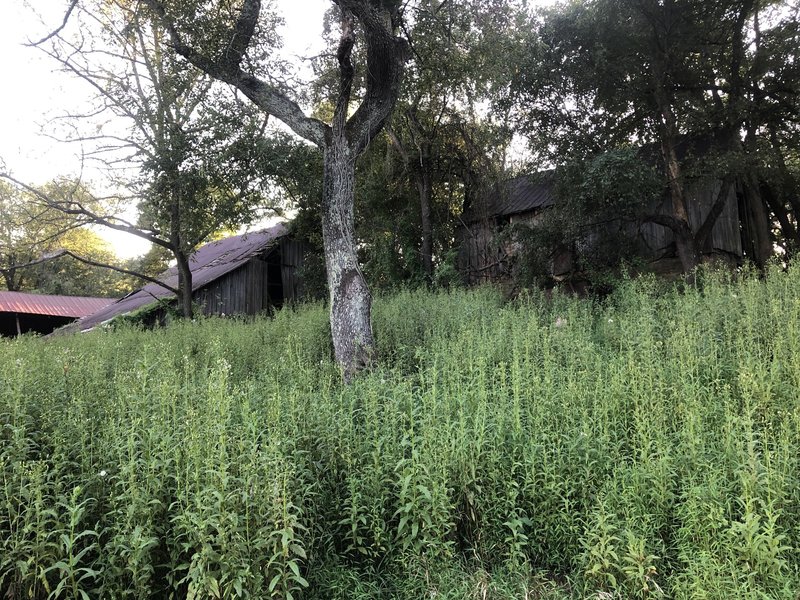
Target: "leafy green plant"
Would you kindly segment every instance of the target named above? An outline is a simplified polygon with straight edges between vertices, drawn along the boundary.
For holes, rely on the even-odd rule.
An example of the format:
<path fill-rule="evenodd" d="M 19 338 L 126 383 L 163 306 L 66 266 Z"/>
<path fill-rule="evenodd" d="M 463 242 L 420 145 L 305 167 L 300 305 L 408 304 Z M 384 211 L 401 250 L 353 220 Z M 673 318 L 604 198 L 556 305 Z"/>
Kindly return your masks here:
<path fill-rule="evenodd" d="M 249 322 L 200 319 L 146 332 L 130 327 L 47 340 L 28 338 L 0 342 L 0 596 L 12 598 L 294 598 L 572 598 L 795 598 L 800 588 L 800 422 L 796 391 L 800 385 L 800 269 L 768 272 L 767 277 L 703 273 L 699 287 L 676 290 L 649 279 L 628 279 L 602 302 L 532 293 L 504 305 L 497 290 L 405 291 L 375 299 L 375 326 L 381 358 L 373 371 L 344 386 L 330 357 L 325 307 L 313 304 Z"/>
<path fill-rule="evenodd" d="M 46 576 L 49 572 L 55 575 L 55 585 L 47 600 L 62 598 L 89 600 L 95 592 L 93 585 L 98 579 L 102 572 L 91 567 L 91 553 L 97 552 L 99 548 L 98 540 L 99 534 L 93 530 L 81 530 L 80 527 L 85 518 L 88 509 L 95 500 L 91 497 L 80 501 L 82 490 L 78 485 L 68 497 L 59 501 L 58 505 L 67 520 L 58 532 L 60 560 L 45 569 L 42 574 Z"/>

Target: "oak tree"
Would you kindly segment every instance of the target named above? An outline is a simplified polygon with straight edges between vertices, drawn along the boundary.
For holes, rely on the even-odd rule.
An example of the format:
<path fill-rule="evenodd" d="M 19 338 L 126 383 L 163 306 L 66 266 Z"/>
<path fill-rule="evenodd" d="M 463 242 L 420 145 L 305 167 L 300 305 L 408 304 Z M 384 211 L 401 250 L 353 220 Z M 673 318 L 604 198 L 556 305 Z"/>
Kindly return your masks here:
<path fill-rule="evenodd" d="M 333 111 L 329 122 L 308 116 L 302 109 L 292 91 L 282 84 L 259 58 L 264 34 L 261 0 L 218 0 L 214 2 L 191 2 L 172 0 L 144 0 L 155 20 L 170 32 L 172 48 L 191 64 L 205 73 L 236 88 L 263 112 L 280 120 L 295 133 L 318 147 L 324 155 L 322 226 L 330 306 L 330 319 L 335 356 L 347 379 L 373 362 L 375 346 L 371 323 L 371 296 L 359 263 L 354 227 L 355 161 L 380 131 L 393 110 L 399 91 L 408 51 L 407 42 L 395 34 L 400 18 L 401 2 L 397 0 L 335 0 L 340 38 L 334 52 L 338 73 Z M 362 85 L 355 86 L 357 69 L 354 59 L 357 42 L 363 44 L 364 63 L 359 65 Z"/>

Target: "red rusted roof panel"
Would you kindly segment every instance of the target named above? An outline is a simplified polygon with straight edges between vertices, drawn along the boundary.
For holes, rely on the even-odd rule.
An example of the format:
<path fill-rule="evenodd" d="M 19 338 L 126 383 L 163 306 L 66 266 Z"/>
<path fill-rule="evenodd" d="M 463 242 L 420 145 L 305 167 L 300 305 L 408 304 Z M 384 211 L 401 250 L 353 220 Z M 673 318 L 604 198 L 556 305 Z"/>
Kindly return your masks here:
<path fill-rule="evenodd" d="M 7 312 L 77 318 L 86 316 L 100 310 L 114 301 L 110 298 L 101 298 L 37 294 L 17 292 L 0 291 L 0 312 Z"/>

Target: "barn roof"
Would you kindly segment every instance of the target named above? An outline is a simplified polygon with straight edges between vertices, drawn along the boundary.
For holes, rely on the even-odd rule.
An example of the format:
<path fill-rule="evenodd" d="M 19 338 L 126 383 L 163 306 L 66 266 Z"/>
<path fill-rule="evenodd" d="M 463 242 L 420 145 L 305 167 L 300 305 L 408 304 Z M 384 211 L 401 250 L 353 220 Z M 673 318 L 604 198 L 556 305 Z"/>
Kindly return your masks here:
<path fill-rule="evenodd" d="M 77 318 L 86 316 L 98 311 L 113 302 L 111 298 L 104 298 L 38 294 L 4 291 L 0 291 L 0 312 Z"/>
<path fill-rule="evenodd" d="M 556 170 L 547 170 L 528 175 L 524 175 L 513 178 L 496 185 L 476 203 L 465 211 L 462 217 L 465 223 L 473 223 L 489 218 L 519 214 L 553 206 L 556 201 L 555 194 Z M 712 155 L 712 150 L 717 147 L 725 147 L 715 135 L 705 135 L 698 137 L 681 137 L 674 148 L 679 161 L 684 161 Z M 639 157 L 647 164 L 654 166 L 661 172 L 665 171 L 660 144 L 651 143 L 641 145 L 637 150 Z"/>
<path fill-rule="evenodd" d="M 193 275 L 192 287 L 194 292 L 243 265 L 251 258 L 268 248 L 275 241 L 289 232 L 284 224 L 278 224 L 270 228 L 263 230 L 230 237 L 204 245 L 197 250 L 190 258 L 190 267 Z M 117 316 L 132 312 L 160 298 L 172 298 L 174 294 L 160 285 L 151 283 L 91 315 L 80 320 L 74 324 L 79 330 L 86 331 Z M 178 287 L 177 267 L 172 267 L 159 276 L 159 280 L 174 288 Z"/>
<path fill-rule="evenodd" d="M 546 208 L 555 204 L 554 189 L 555 180 L 553 171 L 548 171 L 530 175 L 519 176 L 505 181 L 494 188 L 493 193 L 486 195 L 483 200 L 466 212 L 464 216 L 466 222 L 475 222 L 487 217 L 508 216 Z"/>

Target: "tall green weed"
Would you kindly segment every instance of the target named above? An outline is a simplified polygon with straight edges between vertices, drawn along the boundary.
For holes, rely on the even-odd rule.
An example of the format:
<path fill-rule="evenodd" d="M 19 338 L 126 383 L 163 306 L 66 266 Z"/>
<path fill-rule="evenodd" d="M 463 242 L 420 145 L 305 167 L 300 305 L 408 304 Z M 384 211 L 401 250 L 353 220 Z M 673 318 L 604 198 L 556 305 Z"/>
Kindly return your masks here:
<path fill-rule="evenodd" d="M 148 332 L 124 328 L 78 336 L 0 341 L 0 595 L 9 598 L 548 598 L 795 598 L 800 590 L 800 268 L 766 275 L 705 273 L 694 288 L 679 289 L 651 279 L 628 281 L 602 302 L 534 293 L 505 304 L 496 290 L 408 291 L 376 299 L 374 314 L 380 359 L 376 368 L 345 387 L 332 359 L 326 310 L 315 304 L 254 321 L 202 319 Z"/>

